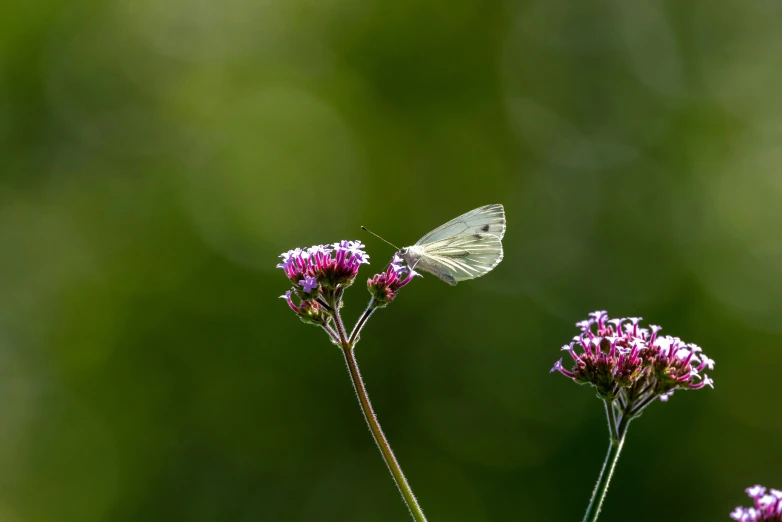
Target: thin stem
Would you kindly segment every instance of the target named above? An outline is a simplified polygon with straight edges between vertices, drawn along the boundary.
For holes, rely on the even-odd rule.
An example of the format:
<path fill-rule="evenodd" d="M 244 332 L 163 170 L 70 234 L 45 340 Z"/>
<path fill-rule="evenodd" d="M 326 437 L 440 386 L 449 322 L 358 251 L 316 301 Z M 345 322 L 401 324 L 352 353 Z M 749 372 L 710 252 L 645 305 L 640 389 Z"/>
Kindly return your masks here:
<path fill-rule="evenodd" d="M 641 392 L 637 394 L 637 397 L 641 397 L 653 388 L 655 384 L 654 381 L 652 382 L 650 382 Z"/>
<path fill-rule="evenodd" d="M 610 436 L 612 440 L 616 438 L 618 434 L 617 430 L 617 426 L 614 408 L 614 400 L 605 400 L 604 403 L 606 410 L 607 417 L 608 421 L 608 425 Z"/>
<path fill-rule="evenodd" d="M 623 388 L 620 392 L 619 397 L 619 402 L 622 409 L 625 409 L 627 405 L 626 392 Z"/>
<path fill-rule="evenodd" d="M 363 414 L 375 441 L 413 518 L 418 522 L 426 522 L 426 519 L 399 465 L 376 417 L 360 373 L 353 349 L 354 344 L 362 328 L 376 308 L 371 301 L 359 320 L 348 338 L 340 312 L 341 291 L 337 291 L 331 302 L 336 330 L 337 340 L 341 346 L 349 371 L 354 389 L 359 401 Z"/>
<path fill-rule="evenodd" d="M 346 332 L 341 316 L 339 308 L 341 296 L 341 292 L 335 296 L 333 302 L 333 316 L 338 335 L 339 341 L 343 348 L 343 349 L 349 346 L 348 342 L 348 338 Z"/>
<path fill-rule="evenodd" d="M 626 431 L 626 426 L 624 432 L 618 432 L 612 410 L 612 401 L 605 401 L 606 410 L 609 424 L 610 436 L 610 445 L 598 481 L 596 485 L 589 505 L 584 517 L 583 522 L 596 522 L 611 479 L 624 443 Z"/>
<path fill-rule="evenodd" d="M 636 406 L 632 408 L 629 412 L 629 416 L 634 417 L 655 400 L 659 395 L 652 394 L 644 399 Z"/>
<path fill-rule="evenodd" d="M 621 403 L 614 402 L 612 410 L 614 418 L 614 428 L 617 439 L 619 436 L 619 427 L 624 418 L 624 410 L 621 406 Z"/>
<path fill-rule="evenodd" d="M 316 300 L 320 305 L 327 309 L 327 311 L 332 312 L 333 310 L 331 306 L 325 301 L 323 297 L 319 296 L 318 296 Z"/>
<path fill-rule="evenodd" d="M 628 414 L 624 414 L 617 428 L 618 430 L 618 438 L 623 440 L 626 434 L 630 422 L 633 420 L 634 416 Z"/>
<path fill-rule="evenodd" d="M 343 347 L 343 352 L 362 411 L 374 438 L 404 500 L 414 519 L 419 522 L 426 522 L 426 518 L 413 493 L 399 465 L 376 417 L 360 374 L 352 346 Z"/>
<path fill-rule="evenodd" d="M 340 344 L 340 340 L 338 335 L 336 331 L 328 324 L 323 324 L 322 326 L 323 328 L 328 334 L 332 340 Z"/>
<path fill-rule="evenodd" d="M 372 314 L 378 308 L 374 306 L 374 299 L 371 299 L 367 307 L 359 319 L 351 332 L 349 340 L 349 344 L 351 347 L 354 346 L 363 327 Z"/>

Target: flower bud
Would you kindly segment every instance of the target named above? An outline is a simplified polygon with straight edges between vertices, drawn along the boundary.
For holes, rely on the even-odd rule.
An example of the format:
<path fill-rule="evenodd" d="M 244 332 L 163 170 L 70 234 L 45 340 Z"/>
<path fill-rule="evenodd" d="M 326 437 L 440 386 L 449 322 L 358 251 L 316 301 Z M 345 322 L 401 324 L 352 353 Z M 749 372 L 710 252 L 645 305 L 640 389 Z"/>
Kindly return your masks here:
<path fill-rule="evenodd" d="M 395 299 L 397 292 L 411 281 L 413 277 L 421 275 L 403 264 L 404 262 L 396 253 L 393 259 L 386 271 L 375 275 L 367 281 L 368 289 L 373 298 L 374 305 L 379 308 L 384 307 Z"/>

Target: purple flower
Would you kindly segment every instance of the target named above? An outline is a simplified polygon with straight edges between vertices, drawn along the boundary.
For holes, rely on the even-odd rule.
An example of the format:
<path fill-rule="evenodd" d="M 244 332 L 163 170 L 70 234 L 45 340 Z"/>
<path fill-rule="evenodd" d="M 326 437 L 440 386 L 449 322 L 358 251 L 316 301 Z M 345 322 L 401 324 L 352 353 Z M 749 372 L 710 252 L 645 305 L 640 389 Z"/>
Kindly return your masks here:
<path fill-rule="evenodd" d="M 734 520 L 741 522 L 782 521 L 782 491 L 771 489 L 767 492 L 766 488 L 758 485 L 746 489 L 747 494 L 751 497 L 755 506 L 747 508 L 737 506 L 730 516 Z"/>
<path fill-rule="evenodd" d="M 661 327 L 653 324 L 649 329 L 639 327 L 641 317 L 631 317 L 623 319 L 609 319 L 605 311 L 590 313 L 591 319 L 575 323 L 582 333 L 562 349 L 568 351 L 574 361 L 574 366 L 570 369 L 565 368 L 560 359 L 552 368 L 580 384 L 589 384 L 595 387 L 602 398 L 611 399 L 620 397 L 625 406 L 634 401 L 645 406 L 655 397 L 666 402 L 676 389 L 697 389 L 707 386 L 713 387 L 713 381 L 701 371 L 714 368 L 714 361 L 703 354 L 699 346 L 685 343 L 677 337 L 659 335 Z"/>
<path fill-rule="evenodd" d="M 397 254 L 393 254 L 395 255 L 386 271 L 375 275 L 367 281 L 368 289 L 372 295 L 374 303 L 378 307 L 383 307 L 394 300 L 398 291 L 412 280 L 413 277 L 421 275 L 404 264 L 404 260 Z"/>
<path fill-rule="evenodd" d="M 298 282 L 302 287 L 304 292 L 308 294 L 312 294 L 314 290 L 318 288 L 318 282 L 316 278 L 311 276 L 304 276 L 306 277 Z"/>
<path fill-rule="evenodd" d="M 297 248 L 281 254 L 282 262 L 276 266 L 282 269 L 291 282 L 297 287 L 303 287 L 305 293 L 312 293 L 316 287 L 322 290 L 336 290 L 337 288 L 350 286 L 356 278 L 360 264 L 369 263 L 369 256 L 363 249 L 363 244 L 359 241 L 342 241 L 331 245 L 315 245 L 306 249 Z"/>

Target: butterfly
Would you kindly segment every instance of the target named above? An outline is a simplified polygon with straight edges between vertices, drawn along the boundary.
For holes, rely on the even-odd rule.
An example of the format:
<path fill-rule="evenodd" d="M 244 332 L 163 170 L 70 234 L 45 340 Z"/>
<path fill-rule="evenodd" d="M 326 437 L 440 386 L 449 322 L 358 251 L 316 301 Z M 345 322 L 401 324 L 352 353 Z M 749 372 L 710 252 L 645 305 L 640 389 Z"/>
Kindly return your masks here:
<path fill-rule="evenodd" d="M 411 268 L 429 272 L 449 284 L 454 285 L 461 281 L 473 279 L 484 275 L 496 267 L 503 258 L 503 249 L 501 241 L 507 228 L 504 209 L 501 204 L 491 204 L 470 211 L 444 224 L 425 235 L 412 246 L 400 249 L 398 253 Z"/>

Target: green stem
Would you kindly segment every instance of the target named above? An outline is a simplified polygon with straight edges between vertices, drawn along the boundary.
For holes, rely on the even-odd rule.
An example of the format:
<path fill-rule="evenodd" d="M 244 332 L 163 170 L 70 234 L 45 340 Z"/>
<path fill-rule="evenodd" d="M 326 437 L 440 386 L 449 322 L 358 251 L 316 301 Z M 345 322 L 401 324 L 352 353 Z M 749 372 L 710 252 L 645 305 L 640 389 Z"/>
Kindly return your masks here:
<path fill-rule="evenodd" d="M 597 483 L 593 492 L 591 500 L 584 517 L 583 522 L 596 522 L 611 479 L 623 446 L 628 423 L 623 425 L 622 430 L 618 432 L 614 416 L 612 401 L 605 401 L 606 411 L 608 419 L 610 435 L 610 445 Z"/>
<path fill-rule="evenodd" d="M 344 347 L 348 346 L 348 337 L 341 317 L 340 310 L 339 311 L 342 291 L 338 290 L 330 303 L 332 310 L 333 317 L 339 340 L 344 349 Z"/>
<path fill-rule="evenodd" d="M 418 522 L 427 522 L 423 512 L 417 501 L 385 436 L 375 414 L 358 367 L 353 348 L 364 325 L 376 308 L 372 300 L 348 338 L 340 312 L 340 306 L 342 291 L 338 289 L 328 301 L 331 308 L 336 329 L 336 337 L 342 349 L 354 389 L 359 401 L 363 414 L 375 441 L 413 518 Z"/>
<path fill-rule="evenodd" d="M 413 493 L 397 461 L 376 417 L 360 374 L 352 346 L 343 346 L 343 352 L 362 411 L 374 438 L 404 500 L 414 519 L 419 522 L 426 522 L 426 518 Z"/>
<path fill-rule="evenodd" d="M 374 299 L 372 299 L 354 327 L 353 331 L 351 333 L 348 341 L 350 346 L 354 347 L 357 341 L 361 331 L 363 327 L 367 321 L 371 316 L 377 308 L 375 305 Z"/>

